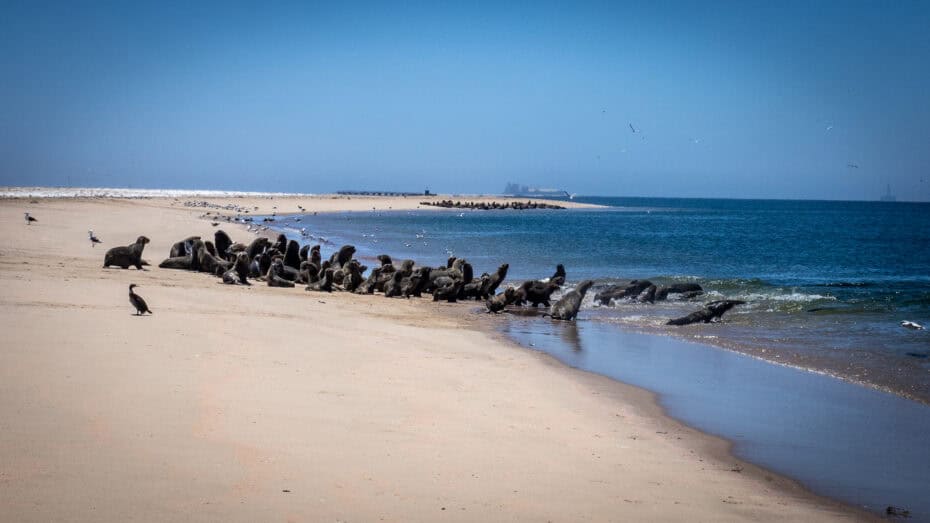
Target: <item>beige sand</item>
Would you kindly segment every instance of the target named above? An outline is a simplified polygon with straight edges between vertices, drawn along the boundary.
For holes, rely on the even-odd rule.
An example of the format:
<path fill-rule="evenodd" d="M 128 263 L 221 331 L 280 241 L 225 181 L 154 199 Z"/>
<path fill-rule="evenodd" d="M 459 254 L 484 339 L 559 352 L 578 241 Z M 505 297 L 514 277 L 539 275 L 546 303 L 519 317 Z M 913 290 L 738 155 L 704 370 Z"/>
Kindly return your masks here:
<path fill-rule="evenodd" d="M 0 448 L 0 521 L 547 521 L 635 521 L 850 520 L 865 516 L 807 494 L 792 483 L 727 457 L 725 444 L 667 419 L 644 391 L 569 369 L 535 353 L 511 345 L 480 329 L 488 319 L 471 311 L 477 307 L 368 296 L 310 293 L 303 290 L 220 285 L 215 277 L 178 271 L 100 269 L 105 248 L 129 243 L 141 233 L 153 239 L 143 256 L 156 266 L 174 241 L 192 234 L 211 236 L 215 229 L 198 217 L 204 210 L 186 208 L 171 200 L 71 200 L 0 200 Z M 301 199 L 307 210 L 403 206 L 402 200 Z M 136 283 L 155 315 L 136 318 L 126 296 L 128 283 Z M 286 211 L 293 199 L 231 201 Z M 235 241 L 250 238 L 241 227 L 224 225 Z M 91 227 L 105 243 L 92 249 L 85 232 Z M 22 212 L 30 211 L 40 222 L 25 226 Z"/>

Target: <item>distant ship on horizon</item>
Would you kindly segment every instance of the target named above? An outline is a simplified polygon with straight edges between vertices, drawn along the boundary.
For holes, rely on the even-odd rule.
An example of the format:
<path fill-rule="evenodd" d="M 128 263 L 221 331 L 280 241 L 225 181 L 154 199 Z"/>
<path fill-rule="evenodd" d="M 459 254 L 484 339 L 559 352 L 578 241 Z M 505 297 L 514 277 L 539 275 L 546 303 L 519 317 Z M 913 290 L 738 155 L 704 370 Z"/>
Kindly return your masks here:
<path fill-rule="evenodd" d="M 510 182 L 506 184 L 503 195 L 537 197 L 571 197 L 571 194 L 567 191 L 559 189 L 539 188 L 522 185 Z"/>
<path fill-rule="evenodd" d="M 886 193 L 880 197 L 880 201 L 885 202 L 896 202 L 896 197 L 891 193 L 890 184 L 887 184 Z"/>

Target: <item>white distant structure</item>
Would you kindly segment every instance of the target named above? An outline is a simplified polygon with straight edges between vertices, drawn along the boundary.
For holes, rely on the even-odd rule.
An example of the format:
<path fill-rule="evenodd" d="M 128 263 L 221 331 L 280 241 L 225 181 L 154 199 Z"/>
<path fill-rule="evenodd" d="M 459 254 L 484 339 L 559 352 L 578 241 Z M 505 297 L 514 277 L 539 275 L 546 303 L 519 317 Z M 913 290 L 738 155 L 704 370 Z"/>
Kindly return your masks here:
<path fill-rule="evenodd" d="M 534 197 L 544 198 L 547 197 L 570 197 L 571 195 L 567 191 L 559 189 L 539 188 L 532 187 L 510 182 L 506 184 L 503 195 Z"/>
<path fill-rule="evenodd" d="M 891 193 L 890 184 L 887 184 L 886 192 L 887 193 L 882 196 L 881 195 L 880 201 L 885 202 L 896 202 L 896 197 Z"/>

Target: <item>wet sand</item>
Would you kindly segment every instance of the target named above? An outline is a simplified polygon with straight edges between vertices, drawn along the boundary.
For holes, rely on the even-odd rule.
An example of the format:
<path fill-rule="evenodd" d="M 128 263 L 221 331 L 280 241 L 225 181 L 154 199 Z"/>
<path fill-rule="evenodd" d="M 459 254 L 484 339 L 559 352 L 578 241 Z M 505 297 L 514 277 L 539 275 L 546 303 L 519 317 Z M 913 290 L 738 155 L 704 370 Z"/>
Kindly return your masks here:
<path fill-rule="evenodd" d="M 344 520 L 588 520 L 793 521 L 862 519 L 870 516 L 811 494 L 791 482 L 730 457 L 728 444 L 664 417 L 653 396 L 640 389 L 568 368 L 550 358 L 503 342 L 472 304 L 459 305 L 266 287 L 225 286 L 209 275 L 156 269 L 174 241 L 196 233 L 210 238 L 215 230 L 198 209 L 168 198 L 135 200 L 83 199 L 0 199 L 0 327 L 6 336 L 0 351 L 0 521 L 92 520 L 295 521 Z M 403 207 L 416 200 L 350 198 L 218 199 L 212 203 L 260 206 L 259 214 L 300 204 L 310 211 Z M 129 243 L 142 233 L 152 239 L 143 256 L 154 265 L 145 271 L 100 268 L 105 249 Z M 136 283 L 155 315 L 135 318 L 127 297 L 128 283 Z M 235 241 L 251 240 L 242 227 L 222 224 Z M 92 228 L 105 244 L 92 248 L 85 231 Z M 40 221 L 27 227 L 22 212 L 28 211 Z"/>

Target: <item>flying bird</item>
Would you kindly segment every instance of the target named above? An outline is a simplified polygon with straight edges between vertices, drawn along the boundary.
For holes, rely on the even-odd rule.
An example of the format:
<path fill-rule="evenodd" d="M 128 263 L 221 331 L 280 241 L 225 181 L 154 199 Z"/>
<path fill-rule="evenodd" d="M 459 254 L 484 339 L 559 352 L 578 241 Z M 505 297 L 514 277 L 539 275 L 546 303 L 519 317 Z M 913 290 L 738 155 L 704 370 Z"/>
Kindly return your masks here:
<path fill-rule="evenodd" d="M 910 321 L 905 320 L 900 322 L 900 324 L 902 327 L 914 330 L 924 330 L 923 326 L 917 323 Z"/>
<path fill-rule="evenodd" d="M 833 125 L 829 125 L 826 127 L 826 131 L 829 131 L 833 129 L 834 127 Z"/>
<path fill-rule="evenodd" d="M 847 167 L 857 169 L 859 168 L 859 165 L 857 164 L 849 163 L 848 162 Z"/>
<path fill-rule="evenodd" d="M 634 134 L 638 132 L 638 130 L 631 124 L 633 123 L 629 123 L 629 126 L 631 130 Z"/>
<path fill-rule="evenodd" d="M 131 303 L 137 311 L 136 315 L 141 315 L 147 312 L 152 315 L 152 311 L 150 311 L 144 299 L 133 291 L 133 288 L 138 286 L 135 284 L 130 284 L 129 289 L 129 298 Z"/>
<path fill-rule="evenodd" d="M 24 214 L 27 225 L 31 224 L 33 222 L 37 222 L 38 220 L 30 215 L 27 211 Z"/>
<path fill-rule="evenodd" d="M 90 242 L 92 243 L 92 247 L 95 247 L 95 245 L 102 242 L 100 239 L 95 236 L 93 230 L 89 230 L 88 233 Z"/>

